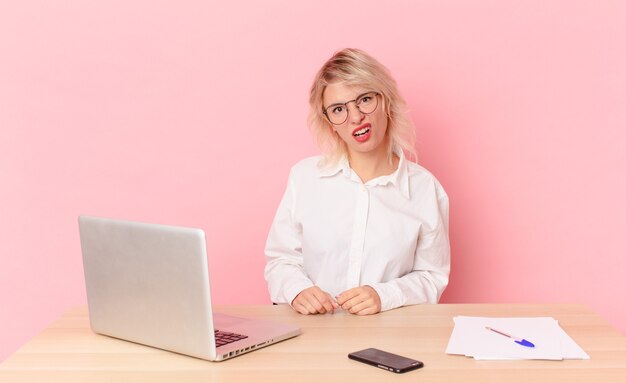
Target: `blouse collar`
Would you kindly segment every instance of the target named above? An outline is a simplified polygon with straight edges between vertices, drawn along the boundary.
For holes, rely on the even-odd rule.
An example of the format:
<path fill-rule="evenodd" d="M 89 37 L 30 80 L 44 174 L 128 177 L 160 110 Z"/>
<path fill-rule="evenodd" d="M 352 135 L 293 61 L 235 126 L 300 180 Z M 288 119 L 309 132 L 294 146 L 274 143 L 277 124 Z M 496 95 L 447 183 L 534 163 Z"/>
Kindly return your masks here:
<path fill-rule="evenodd" d="M 395 147 L 394 152 L 399 158 L 398 168 L 393 173 L 375 178 L 365 183 L 365 186 L 385 186 L 391 184 L 397 188 L 405 198 L 410 199 L 408 164 L 403 152 L 399 147 Z M 320 178 L 334 176 L 341 172 L 344 176 L 357 183 L 363 183 L 358 176 L 352 169 L 346 156 L 345 156 L 334 165 L 329 167 L 319 168 L 319 174 Z"/>

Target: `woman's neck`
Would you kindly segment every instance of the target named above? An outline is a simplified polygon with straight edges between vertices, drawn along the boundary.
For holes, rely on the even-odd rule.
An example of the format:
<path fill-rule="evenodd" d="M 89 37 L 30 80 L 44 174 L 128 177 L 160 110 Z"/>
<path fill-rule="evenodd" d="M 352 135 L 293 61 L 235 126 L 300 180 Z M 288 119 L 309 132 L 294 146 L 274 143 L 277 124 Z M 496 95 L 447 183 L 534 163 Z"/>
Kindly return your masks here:
<path fill-rule="evenodd" d="M 381 176 L 392 174 L 397 169 L 399 162 L 399 158 L 394 152 L 392 155 L 391 162 L 386 151 L 387 150 L 380 150 L 375 153 L 349 153 L 349 162 L 352 169 L 365 184 L 371 180 Z"/>

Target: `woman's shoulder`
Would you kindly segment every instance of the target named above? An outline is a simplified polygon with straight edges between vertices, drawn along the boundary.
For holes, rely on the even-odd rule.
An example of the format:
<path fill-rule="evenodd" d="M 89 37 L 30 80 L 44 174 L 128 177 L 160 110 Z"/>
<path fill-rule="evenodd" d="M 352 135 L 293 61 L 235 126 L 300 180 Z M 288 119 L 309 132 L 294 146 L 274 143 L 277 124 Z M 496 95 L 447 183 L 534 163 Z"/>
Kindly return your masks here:
<path fill-rule="evenodd" d="M 441 184 L 434 174 L 420 164 L 410 161 L 406 161 L 407 167 L 407 172 L 411 185 L 419 184 L 423 185 L 425 184 L 429 184 L 434 186 L 438 193 L 446 194 Z"/>
<path fill-rule="evenodd" d="M 318 155 L 317 156 L 313 156 L 302 159 L 295 163 L 291 168 L 290 173 L 292 177 L 306 177 L 314 175 L 318 175 L 320 170 L 320 164 L 322 160 L 322 156 Z"/>
<path fill-rule="evenodd" d="M 318 155 L 304 158 L 295 163 L 291 168 L 291 172 L 294 173 L 307 172 L 316 171 L 319 167 L 320 162 L 322 159 L 322 157 Z"/>
<path fill-rule="evenodd" d="M 292 167 L 292 169 L 298 169 L 302 168 L 306 169 L 311 168 L 317 168 L 319 163 L 322 159 L 322 155 L 315 155 L 317 156 L 312 156 L 304 158 L 295 163 Z"/>
<path fill-rule="evenodd" d="M 435 176 L 427 169 L 423 166 L 415 162 L 408 160 L 406 162 L 407 166 L 407 170 L 409 175 L 415 175 L 422 176 L 430 178 L 435 178 Z"/>

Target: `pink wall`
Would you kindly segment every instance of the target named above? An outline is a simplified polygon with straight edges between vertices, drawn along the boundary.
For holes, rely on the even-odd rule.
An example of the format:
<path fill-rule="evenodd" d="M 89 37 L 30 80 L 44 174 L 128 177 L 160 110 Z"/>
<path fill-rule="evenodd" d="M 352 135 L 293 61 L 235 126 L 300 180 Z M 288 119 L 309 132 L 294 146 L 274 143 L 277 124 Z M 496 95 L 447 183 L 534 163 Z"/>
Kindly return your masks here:
<path fill-rule="evenodd" d="M 268 303 L 263 276 L 265 235 L 285 186 L 288 169 L 296 160 L 317 152 L 305 125 L 308 87 L 315 71 L 332 52 L 347 45 L 363 48 L 388 65 L 397 78 L 418 128 L 420 161 L 441 180 L 451 198 L 452 277 L 443 302 L 582 302 L 590 306 L 626 334 L 625 290 L 626 166 L 626 1 L 399 1 L 383 7 L 381 1 L 217 1 L 107 1 L 103 2 L 25 0 L 0 2 L 0 361 L 70 306 L 86 303 L 76 219 L 82 213 L 201 227 L 208 233 L 215 300 L 219 303 Z M 225 286 L 236 277 L 243 281 L 232 289 Z M 246 279 L 234 275 L 242 268 Z"/>

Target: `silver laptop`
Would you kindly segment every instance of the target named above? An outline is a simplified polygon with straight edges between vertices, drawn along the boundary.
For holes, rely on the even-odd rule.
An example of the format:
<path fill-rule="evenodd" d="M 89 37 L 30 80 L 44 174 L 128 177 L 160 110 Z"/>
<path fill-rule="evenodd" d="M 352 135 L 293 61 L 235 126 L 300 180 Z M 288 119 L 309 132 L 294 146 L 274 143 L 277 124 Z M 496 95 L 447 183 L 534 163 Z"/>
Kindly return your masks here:
<path fill-rule="evenodd" d="M 203 230 L 83 216 L 79 216 L 79 226 L 91 327 L 97 333 L 212 361 L 219 361 L 246 353 L 298 335 L 301 331 L 295 326 L 256 319 L 247 319 L 213 313 L 211 300 L 205 236 Z"/>

